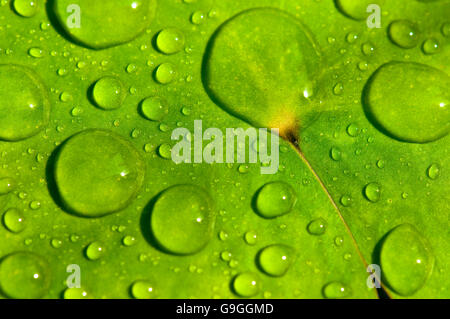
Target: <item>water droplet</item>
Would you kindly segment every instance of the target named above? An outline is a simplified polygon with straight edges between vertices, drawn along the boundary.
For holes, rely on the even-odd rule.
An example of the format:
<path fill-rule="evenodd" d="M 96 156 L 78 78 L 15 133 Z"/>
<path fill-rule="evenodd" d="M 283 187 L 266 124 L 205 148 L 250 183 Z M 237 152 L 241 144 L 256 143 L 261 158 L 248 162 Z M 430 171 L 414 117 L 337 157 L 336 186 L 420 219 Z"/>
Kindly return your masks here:
<path fill-rule="evenodd" d="M 180 185 L 168 189 L 161 194 L 156 201 L 153 208 L 151 218 L 151 227 L 153 234 L 159 245 L 170 253 L 186 255 L 193 254 L 203 249 L 212 237 L 214 225 L 215 217 L 213 209 L 214 204 L 209 194 L 197 186 L 189 185 Z"/>
<path fill-rule="evenodd" d="M 352 202 L 352 197 L 349 195 L 343 195 L 340 199 L 341 204 L 346 207 L 347 207 L 351 206 Z"/>
<path fill-rule="evenodd" d="M 380 265 L 383 270 L 383 274 L 382 279 L 387 283 L 389 287 L 402 296 L 411 296 L 424 285 L 432 270 L 434 261 L 434 257 L 430 249 L 428 241 L 419 233 L 415 227 L 409 224 L 402 224 L 389 232 L 382 244 L 380 256 Z"/>
<path fill-rule="evenodd" d="M 105 110 L 112 110 L 117 109 L 121 107 L 126 97 L 126 91 L 124 85 L 120 79 L 116 77 L 111 76 L 107 76 L 100 79 L 95 83 L 92 94 L 95 102 L 97 106 Z"/>
<path fill-rule="evenodd" d="M 29 205 L 30 209 L 34 210 L 38 210 L 41 206 L 41 203 L 38 201 L 31 201 Z"/>
<path fill-rule="evenodd" d="M 373 44 L 369 42 L 365 42 L 367 43 L 363 43 L 361 47 L 361 50 L 364 55 L 369 56 L 373 54 L 375 50 L 375 48 Z"/>
<path fill-rule="evenodd" d="M 53 238 L 50 243 L 52 244 L 50 245 L 54 248 L 59 248 L 61 247 L 63 243 L 62 240 L 61 240 L 57 238 Z"/>
<path fill-rule="evenodd" d="M 441 32 L 443 36 L 448 37 L 450 36 L 450 22 L 447 22 L 443 24 L 441 28 Z"/>
<path fill-rule="evenodd" d="M 15 189 L 16 185 L 16 183 L 14 179 L 10 177 L 3 177 L 5 178 L 0 178 L 0 196 L 3 195 L 5 195 L 9 193 Z"/>
<path fill-rule="evenodd" d="M 169 109 L 167 101 L 165 99 L 158 97 L 151 97 L 144 99 L 141 103 L 141 111 L 145 118 L 149 120 L 156 121 L 161 121 L 168 113 Z"/>
<path fill-rule="evenodd" d="M 224 261 L 230 261 L 232 257 L 232 256 L 231 252 L 227 251 L 223 251 L 222 253 L 221 251 L 220 258 Z"/>
<path fill-rule="evenodd" d="M 191 17 L 191 22 L 194 24 L 198 25 L 204 22 L 205 18 L 205 14 L 201 11 L 197 11 L 193 13 Z"/>
<path fill-rule="evenodd" d="M 35 299 L 42 298 L 48 291 L 50 283 L 50 276 L 48 264 L 43 258 L 33 253 L 27 252 L 18 252 L 7 256 L 2 261 L 0 265 L 0 286 L 2 291 L 7 297 L 17 299 Z"/>
<path fill-rule="evenodd" d="M 91 298 L 90 294 L 87 291 L 87 290 L 81 287 L 82 288 L 68 288 L 64 291 L 63 298 L 66 299 L 87 299 Z"/>
<path fill-rule="evenodd" d="M 169 54 L 174 54 L 179 52 L 184 49 L 185 43 L 185 38 L 183 33 L 179 30 L 175 28 L 168 28 L 161 31 L 158 35 L 156 40 L 156 44 L 158 48 L 162 53 Z"/>
<path fill-rule="evenodd" d="M 161 158 L 167 159 L 171 159 L 171 150 L 172 148 L 170 144 L 164 143 L 158 147 L 158 156 L 159 154 Z"/>
<path fill-rule="evenodd" d="M 47 90 L 44 84 L 37 74 L 32 70 L 24 67 L 13 65 L 0 65 L 0 140 L 13 141 L 17 141 L 25 139 L 35 135 L 45 127 L 49 120 L 50 108 L 50 104 Z"/>
<path fill-rule="evenodd" d="M 388 33 L 390 38 L 392 42 L 399 46 L 403 48 L 413 48 L 418 45 L 419 37 L 419 32 L 416 25 L 412 22 L 407 20 L 396 20 L 390 24 Z"/>
<path fill-rule="evenodd" d="M 370 120 L 385 133 L 401 141 L 417 143 L 425 143 L 434 141 L 448 134 L 450 127 L 450 111 L 448 107 L 450 100 L 450 77 L 441 71 L 426 65 L 416 63 L 396 62 L 391 62 L 380 67 L 368 83 L 366 89 L 365 106 Z M 386 86 L 386 82 L 391 84 Z"/>
<path fill-rule="evenodd" d="M 428 39 L 427 39 L 423 42 L 422 49 L 425 54 L 430 55 L 438 53 L 440 50 L 440 44 L 438 40 L 434 38 L 430 38 Z"/>
<path fill-rule="evenodd" d="M 15 11 L 20 15 L 24 17 L 30 18 L 37 14 L 38 10 L 38 1 L 36 0 L 14 0 L 13 5 Z"/>
<path fill-rule="evenodd" d="M 15 208 L 10 208 L 4 213 L 3 218 L 3 222 L 7 229 L 12 232 L 14 233 L 18 233 L 24 230 L 25 228 L 25 219 L 22 212 Z"/>
<path fill-rule="evenodd" d="M 269 275 L 278 277 L 284 275 L 292 264 L 294 255 L 294 249 L 288 246 L 279 244 L 275 244 L 267 247 L 261 250 L 258 257 L 259 264 L 263 271 Z"/>
<path fill-rule="evenodd" d="M 255 245 L 257 241 L 257 233 L 255 231 L 251 230 L 249 231 L 248 231 L 244 234 L 244 238 L 245 242 L 249 245 Z"/>
<path fill-rule="evenodd" d="M 280 135 L 285 135 L 299 123 L 305 127 L 315 120 L 317 112 L 313 112 L 311 101 L 316 94 L 317 83 L 320 79 L 322 72 L 322 61 L 320 51 L 311 34 L 298 19 L 280 10 L 269 8 L 261 8 L 244 11 L 221 26 L 211 40 L 204 64 L 204 84 L 208 93 L 223 109 L 257 127 L 280 128 Z M 229 85 L 230 78 L 240 85 Z"/>
<path fill-rule="evenodd" d="M 102 1 L 93 6 L 91 1 L 87 0 L 55 0 L 52 8 L 59 23 L 69 37 L 75 42 L 94 49 L 103 49 L 129 42 L 145 31 L 152 20 L 156 10 L 156 0 L 125 0 L 118 2 L 106 1 Z M 68 8 L 72 14 L 69 18 Z M 75 16 L 78 11 L 79 17 Z M 76 5 L 79 9 L 75 7 L 70 5 Z"/>
<path fill-rule="evenodd" d="M 346 130 L 348 135 L 352 137 L 355 137 L 359 135 L 361 131 L 360 127 L 355 123 L 350 123 L 352 124 L 348 125 L 347 130 Z"/>
<path fill-rule="evenodd" d="M 430 165 L 427 170 L 427 175 L 430 179 L 434 180 L 438 178 L 440 174 L 440 169 L 441 169 L 439 164 L 435 163 L 434 163 Z"/>
<path fill-rule="evenodd" d="M 351 0 L 336 0 L 336 5 L 340 12 L 346 16 L 355 20 L 364 20 L 369 17 L 370 13 L 367 13 L 367 9 L 370 4 L 376 4 L 382 7 L 382 4 L 384 4 L 384 0 L 357 0 L 359 1 Z"/>
<path fill-rule="evenodd" d="M 28 53 L 31 57 L 38 58 L 42 58 L 44 54 L 44 51 L 42 49 L 35 47 L 28 49 Z"/>
<path fill-rule="evenodd" d="M 333 299 L 344 298 L 351 296 L 350 289 L 346 287 L 347 286 L 343 284 L 335 281 L 336 282 L 331 282 L 324 286 L 322 292 L 325 298 L 329 299 Z"/>
<path fill-rule="evenodd" d="M 317 218 L 309 223 L 307 227 L 308 232 L 313 235 L 319 236 L 324 234 L 326 231 L 327 225 L 328 225 L 325 219 L 321 218 Z"/>
<path fill-rule="evenodd" d="M 260 284 L 258 276 L 255 274 L 250 272 L 246 272 L 238 275 L 234 278 L 233 283 L 233 289 L 239 296 L 244 297 L 250 297 L 254 296 L 259 292 L 260 288 Z"/>
<path fill-rule="evenodd" d="M 155 298 L 155 293 L 154 286 L 151 281 L 145 280 L 139 280 L 135 282 L 134 282 L 131 287 L 131 293 L 134 298 L 139 299 L 150 299 Z"/>
<path fill-rule="evenodd" d="M 145 170 L 145 165 L 139 154 L 129 142 L 120 136 L 108 131 L 90 129 L 77 134 L 70 138 L 63 146 L 58 154 L 55 166 L 55 177 L 58 190 L 65 207 L 71 211 L 85 217 L 97 217 L 116 212 L 128 206 L 141 186 L 144 178 Z"/>
<path fill-rule="evenodd" d="M 285 214 L 290 212 L 295 204 L 297 199 L 297 196 L 293 188 L 288 184 L 284 182 L 272 182 L 266 184 L 258 191 L 256 199 L 256 210 L 262 217 L 267 218 L 274 218 Z"/>
<path fill-rule="evenodd" d="M 336 147 L 332 147 L 330 151 L 330 155 L 331 159 L 333 159 L 335 161 L 340 161 L 342 157 L 342 152 Z"/>
<path fill-rule="evenodd" d="M 383 160 L 378 160 L 376 164 L 378 168 L 382 169 L 383 168 L 385 167 L 385 161 Z"/>
<path fill-rule="evenodd" d="M 344 239 L 340 236 L 336 236 L 334 241 L 335 245 L 339 247 L 343 245 Z"/>
<path fill-rule="evenodd" d="M 341 83 L 337 83 L 333 88 L 333 93 L 336 95 L 342 95 L 342 94 L 344 90 L 343 84 Z"/>
<path fill-rule="evenodd" d="M 104 244 L 99 241 L 94 241 L 87 246 L 85 252 L 88 259 L 93 261 L 96 260 L 100 259 L 104 254 L 105 253 L 105 249 Z"/>
<path fill-rule="evenodd" d="M 172 83 L 176 76 L 176 70 L 175 66 L 171 63 L 164 63 L 160 65 L 159 65 L 155 71 L 155 80 L 161 84 L 167 84 Z"/>
<path fill-rule="evenodd" d="M 134 245 L 136 242 L 136 238 L 132 236 L 128 235 L 129 236 L 125 236 L 122 240 L 122 242 L 125 246 L 129 246 L 127 247 Z"/>
<path fill-rule="evenodd" d="M 364 189 L 364 194 L 367 199 L 372 202 L 378 202 L 381 196 L 381 186 L 377 183 L 373 182 L 366 185 Z"/>

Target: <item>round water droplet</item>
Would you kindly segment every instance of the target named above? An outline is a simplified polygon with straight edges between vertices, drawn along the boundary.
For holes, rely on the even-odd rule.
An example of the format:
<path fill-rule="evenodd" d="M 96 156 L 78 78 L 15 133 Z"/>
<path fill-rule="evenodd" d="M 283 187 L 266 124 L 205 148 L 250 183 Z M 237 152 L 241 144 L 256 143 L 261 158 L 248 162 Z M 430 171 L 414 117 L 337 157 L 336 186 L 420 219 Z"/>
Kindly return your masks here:
<path fill-rule="evenodd" d="M 347 286 L 339 282 L 331 282 L 329 283 L 323 287 L 322 292 L 325 298 L 330 299 L 336 299 L 349 297 L 351 295 L 350 290 Z"/>
<path fill-rule="evenodd" d="M 179 185 L 168 189 L 161 194 L 156 201 L 153 208 L 151 218 L 151 228 L 154 236 L 161 247 L 171 253 L 186 255 L 193 254 L 205 247 L 213 235 L 215 216 L 213 209 L 213 202 L 209 194 L 197 186 L 191 185 Z"/>
<path fill-rule="evenodd" d="M 0 65 L 0 140 L 13 141 L 17 141 L 25 139 L 35 135 L 45 127 L 49 121 L 50 105 L 48 94 L 44 83 L 33 70 L 21 66 L 13 65 Z"/>
<path fill-rule="evenodd" d="M 7 297 L 17 299 L 37 299 L 43 297 L 48 291 L 50 283 L 50 276 L 48 264 L 43 258 L 33 253 L 27 252 L 18 252 L 7 256 L 2 261 L 0 265 L 0 286 L 2 291 Z"/>
<path fill-rule="evenodd" d="M 61 25 L 67 35 L 75 42 L 94 49 L 102 49 L 126 43 L 134 39 L 145 31 L 153 18 L 156 8 L 156 0 L 143 0 L 101 1 L 93 5 L 91 0 L 55 0 L 52 8 L 60 25 Z"/>
<path fill-rule="evenodd" d="M 168 113 L 169 109 L 167 101 L 165 99 L 158 97 L 151 97 L 144 99 L 141 103 L 141 111 L 145 118 L 152 121 L 161 121 Z"/>
<path fill-rule="evenodd" d="M 318 236 L 323 235 L 326 231 L 327 225 L 328 225 L 325 219 L 321 218 L 319 218 L 312 221 L 308 224 L 307 229 L 310 234 Z"/>
<path fill-rule="evenodd" d="M 5 195 L 9 193 L 15 189 L 16 185 L 16 183 L 14 179 L 10 177 L 3 177 L 5 178 L 0 178 L 0 196 L 3 195 Z"/>
<path fill-rule="evenodd" d="M 119 78 L 111 76 L 107 76 L 98 80 L 94 85 L 92 93 L 93 98 L 97 106 L 105 110 L 112 110 L 120 108 L 124 101 L 126 97 L 126 90 L 123 83 Z"/>
<path fill-rule="evenodd" d="M 317 117 L 317 112 L 313 113 L 312 99 L 316 94 L 317 83 L 320 79 L 322 72 L 322 61 L 320 51 L 311 34 L 303 24 L 294 17 L 280 10 L 270 8 L 251 9 L 237 15 L 220 27 L 211 40 L 204 64 L 204 85 L 211 98 L 220 106 L 230 113 L 258 127 L 280 128 L 280 135 L 286 135 L 296 129 L 299 123 L 302 127 L 308 126 Z M 234 83 L 239 85 L 229 85 Z"/>
<path fill-rule="evenodd" d="M 3 218 L 3 222 L 6 228 L 10 231 L 15 233 L 19 233 L 25 229 L 25 220 L 24 216 L 22 212 L 15 208 L 10 208 L 4 213 Z"/>
<path fill-rule="evenodd" d="M 179 30 L 175 28 L 168 28 L 161 31 L 158 35 L 156 39 L 156 44 L 158 48 L 162 53 L 169 54 L 174 54 L 179 52 L 184 49 L 185 43 L 185 38 L 183 33 Z"/>
<path fill-rule="evenodd" d="M 142 184 L 145 172 L 145 165 L 139 154 L 129 142 L 116 134 L 105 130 L 92 130 L 84 131 L 70 138 L 62 147 L 57 156 L 55 167 L 55 178 L 60 197 L 66 207 L 71 211 L 85 217 L 97 217 L 116 212 L 128 206 L 135 196 Z"/>
<path fill-rule="evenodd" d="M 419 39 L 419 32 L 417 26 L 412 22 L 408 20 L 396 20 L 389 25 L 389 29 L 388 33 L 390 38 L 393 43 L 401 47 L 406 49 L 413 48 L 418 45 Z"/>
<path fill-rule="evenodd" d="M 349 136 L 354 137 L 355 137 L 359 135 L 361 130 L 357 124 L 355 123 L 351 123 L 347 128 L 347 132 Z"/>
<path fill-rule="evenodd" d="M 380 265 L 383 272 L 382 280 L 386 282 L 388 286 L 401 296 L 411 296 L 423 286 L 431 273 L 434 262 L 434 257 L 432 253 L 427 240 L 419 233 L 415 227 L 409 224 L 402 224 L 389 232 L 382 244 L 380 256 Z"/>
<path fill-rule="evenodd" d="M 66 299 L 90 299 L 91 297 L 87 290 L 81 287 L 82 288 L 68 288 L 64 291 L 63 298 Z"/>
<path fill-rule="evenodd" d="M 367 9 L 371 4 L 375 4 L 381 7 L 384 4 L 385 0 L 357 0 L 359 1 L 351 0 L 336 0 L 336 5 L 340 12 L 347 16 L 347 17 L 351 18 L 355 20 L 363 20 L 367 19 L 371 13 L 367 13 Z"/>
<path fill-rule="evenodd" d="M 258 276 L 255 274 L 250 272 L 246 272 L 238 275 L 234 278 L 233 283 L 233 289 L 239 296 L 244 297 L 250 297 L 254 296 L 259 292 L 260 288 L 260 284 Z"/>
<path fill-rule="evenodd" d="M 427 39 L 423 42 L 422 49 L 425 54 L 430 55 L 438 53 L 440 50 L 440 44 L 438 40 L 434 38 L 430 38 L 428 39 Z"/>
<path fill-rule="evenodd" d="M 396 62 L 391 62 L 380 67 L 367 84 L 365 98 L 365 107 L 371 121 L 383 132 L 401 141 L 419 143 L 425 143 L 434 141 L 448 134 L 450 127 L 450 111 L 449 107 L 450 99 L 450 77 L 441 71 L 426 65 L 416 63 Z"/>
<path fill-rule="evenodd" d="M 197 11 L 193 13 L 191 17 L 191 22 L 194 24 L 198 25 L 204 22 L 205 18 L 205 14 L 201 11 Z"/>
<path fill-rule="evenodd" d="M 159 65 L 155 71 L 155 80 L 161 84 L 167 84 L 172 83 L 176 76 L 176 67 L 171 63 L 164 63 L 160 65 Z"/>
<path fill-rule="evenodd" d="M 63 243 L 62 240 L 61 240 L 57 238 L 53 238 L 50 243 L 52 244 L 50 245 L 54 248 L 59 248 L 61 247 Z"/>
<path fill-rule="evenodd" d="M 97 260 L 103 256 L 105 252 L 105 248 L 103 244 L 99 241 L 94 241 L 87 246 L 85 252 L 86 253 L 86 257 L 90 260 Z"/>
<path fill-rule="evenodd" d="M 171 159 L 171 150 L 172 148 L 170 144 L 164 143 L 158 147 L 158 155 L 163 158 L 166 159 Z"/>
<path fill-rule="evenodd" d="M 332 147 L 330 151 L 330 157 L 335 161 L 340 161 L 342 157 L 342 152 L 340 151 L 341 150 L 335 147 Z"/>
<path fill-rule="evenodd" d="M 264 272 L 269 275 L 278 277 L 284 275 L 292 264 L 294 257 L 294 249 L 288 246 L 279 244 L 275 244 L 267 247 L 261 250 L 258 256 L 259 265 Z"/>
<path fill-rule="evenodd" d="M 154 286 L 151 281 L 145 280 L 139 280 L 135 282 L 134 282 L 131 287 L 131 293 L 134 298 L 139 299 L 150 299 L 155 298 L 155 295 Z"/>
<path fill-rule="evenodd" d="M 442 25 L 441 30 L 442 35 L 446 37 L 450 37 L 450 22 L 447 22 Z"/>
<path fill-rule="evenodd" d="M 343 195 L 340 199 L 341 204 L 346 207 L 347 207 L 351 206 L 352 202 L 352 197 L 349 195 Z"/>
<path fill-rule="evenodd" d="M 297 196 L 292 186 L 284 182 L 272 182 L 263 186 L 258 192 L 256 196 L 256 210 L 262 217 L 267 218 L 274 218 L 285 214 L 290 212 L 295 204 L 297 199 Z"/>
<path fill-rule="evenodd" d="M 255 231 L 251 230 L 252 231 L 248 231 L 244 234 L 244 238 L 245 242 L 249 245 L 255 245 L 257 241 L 257 233 Z"/>
<path fill-rule="evenodd" d="M 366 185 L 364 189 L 364 194 L 367 199 L 372 202 L 378 202 L 381 196 L 381 186 L 377 183 L 373 182 Z"/>
<path fill-rule="evenodd" d="M 27 18 L 32 17 L 37 14 L 38 10 L 38 0 L 14 0 L 13 5 L 15 11 L 20 15 Z"/>
<path fill-rule="evenodd" d="M 132 236 L 128 235 L 123 238 L 122 242 L 124 245 L 129 247 L 130 246 L 134 245 L 136 242 L 136 238 Z"/>
<path fill-rule="evenodd" d="M 441 171 L 440 165 L 436 163 L 434 163 L 430 165 L 427 170 L 427 175 L 430 179 L 434 180 L 438 178 L 440 174 L 440 169 Z"/>

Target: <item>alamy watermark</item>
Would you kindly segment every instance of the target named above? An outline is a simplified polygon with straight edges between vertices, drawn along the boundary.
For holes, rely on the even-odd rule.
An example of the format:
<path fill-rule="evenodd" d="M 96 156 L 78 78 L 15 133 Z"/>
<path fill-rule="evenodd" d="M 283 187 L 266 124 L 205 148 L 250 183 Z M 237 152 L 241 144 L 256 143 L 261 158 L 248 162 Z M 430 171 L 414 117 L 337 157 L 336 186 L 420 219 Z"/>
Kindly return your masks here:
<path fill-rule="evenodd" d="M 66 281 L 66 284 L 68 288 L 81 288 L 81 270 L 79 265 L 75 264 L 71 264 L 67 266 L 66 271 L 68 273 L 72 273 L 67 277 Z"/>
<path fill-rule="evenodd" d="M 379 5 L 375 4 L 371 4 L 367 7 L 366 12 L 368 13 L 372 13 L 368 16 L 367 21 L 367 25 L 369 29 L 377 28 L 381 28 L 381 9 Z"/>
<path fill-rule="evenodd" d="M 201 120 L 195 120 L 193 134 L 186 128 L 177 128 L 172 133 L 171 139 L 179 142 L 171 149 L 171 158 L 176 164 L 187 163 L 206 163 L 210 164 L 217 163 L 257 163 L 258 159 L 261 164 L 261 174 L 277 174 L 279 167 L 279 129 L 273 128 L 269 132 L 267 128 L 259 128 L 258 130 L 252 127 L 245 130 L 242 128 L 226 128 L 225 132 L 217 128 L 208 128 L 203 133 L 203 124 Z M 268 151 L 270 143 L 270 153 Z M 245 149 L 248 144 L 248 150 Z"/>

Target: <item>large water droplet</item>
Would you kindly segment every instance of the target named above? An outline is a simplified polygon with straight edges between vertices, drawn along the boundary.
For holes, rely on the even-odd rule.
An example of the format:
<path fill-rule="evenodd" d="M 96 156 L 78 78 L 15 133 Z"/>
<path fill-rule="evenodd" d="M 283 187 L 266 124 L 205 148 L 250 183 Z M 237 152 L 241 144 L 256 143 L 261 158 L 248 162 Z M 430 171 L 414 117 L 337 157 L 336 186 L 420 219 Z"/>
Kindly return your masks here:
<path fill-rule="evenodd" d="M 126 96 L 125 87 L 121 80 L 119 78 L 111 76 L 107 76 L 100 79 L 94 84 L 92 95 L 95 102 L 100 108 L 107 110 L 112 110 L 120 108 Z"/>
<path fill-rule="evenodd" d="M 255 274 L 250 272 L 246 272 L 238 275 L 234 278 L 233 283 L 233 288 L 236 293 L 240 296 L 245 297 L 250 297 L 254 296 L 259 292 L 260 286 L 259 277 Z"/>
<path fill-rule="evenodd" d="M 66 299 L 90 299 L 91 297 L 87 290 L 85 289 L 81 287 L 82 288 L 68 288 L 64 291 L 63 298 Z"/>
<path fill-rule="evenodd" d="M 95 260 L 99 259 L 104 255 L 105 251 L 105 247 L 102 242 L 98 241 L 94 241 L 87 246 L 85 251 L 86 255 L 87 258 L 94 261 Z"/>
<path fill-rule="evenodd" d="M 433 180 L 438 178 L 440 174 L 440 169 L 441 171 L 440 165 L 436 163 L 434 163 L 430 165 L 427 170 L 427 176 L 431 179 Z"/>
<path fill-rule="evenodd" d="M 396 20 L 391 23 L 389 27 L 389 36 L 392 42 L 399 46 L 403 48 L 412 48 L 418 45 L 419 39 L 419 32 L 416 25 L 412 22 L 408 20 Z"/>
<path fill-rule="evenodd" d="M 263 186 L 258 192 L 256 196 L 256 201 L 255 203 L 257 212 L 264 218 L 274 218 L 285 214 L 291 211 L 293 207 L 296 202 L 297 198 L 296 194 L 292 186 L 284 182 L 272 182 Z"/>
<path fill-rule="evenodd" d="M 11 192 L 16 187 L 16 183 L 14 179 L 10 177 L 3 177 L 5 178 L 0 178 L 0 196 L 3 195 L 5 195 Z"/>
<path fill-rule="evenodd" d="M 10 298 L 21 299 L 35 299 L 43 297 L 47 293 L 50 283 L 50 276 L 48 264 L 43 258 L 33 253 L 27 252 L 18 252 L 7 256 L 2 261 L 0 265 L 0 286 L 3 293 Z"/>
<path fill-rule="evenodd" d="M 73 41 L 94 49 L 102 49 L 126 43 L 132 40 L 145 31 L 153 17 L 156 7 L 156 0 L 117 0 L 99 1 L 93 2 L 89 0 L 55 0 L 53 8 L 59 23 L 67 34 Z"/>
<path fill-rule="evenodd" d="M 402 141 L 420 143 L 432 142 L 448 134 L 450 127 L 450 111 L 448 105 L 450 101 L 450 77 L 443 72 L 432 67 L 416 63 L 392 62 L 381 66 L 366 85 L 365 100 L 366 111 L 371 121 L 384 132 L 393 137 Z"/>
<path fill-rule="evenodd" d="M 14 233 L 18 233 L 24 230 L 25 228 L 25 219 L 22 212 L 15 208 L 10 208 L 4 213 L 3 218 L 3 222 L 7 229 L 12 232 Z"/>
<path fill-rule="evenodd" d="M 212 236 L 213 232 L 215 218 L 213 201 L 207 192 L 196 186 L 192 185 L 179 185 L 168 189 L 161 194 L 154 205 L 151 216 L 151 228 L 154 236 L 161 247 L 171 253 L 187 255 L 196 253 L 206 246 Z"/>
<path fill-rule="evenodd" d="M 50 105 L 48 94 L 45 85 L 36 73 L 32 70 L 21 66 L 13 65 L 0 65 L 0 140 L 12 141 L 16 141 L 25 139 L 35 135 L 45 127 L 49 121 Z"/>
<path fill-rule="evenodd" d="M 355 20 L 364 20 L 368 18 L 371 13 L 367 13 L 367 8 L 372 4 L 377 4 L 375 5 L 382 6 L 386 0 L 356 0 L 358 1 L 352 0 L 336 0 L 336 5 L 341 12 L 345 15 Z"/>
<path fill-rule="evenodd" d="M 155 292 L 153 283 L 147 280 L 139 280 L 135 282 L 134 282 L 131 287 L 131 293 L 134 298 L 139 299 L 150 299 L 155 298 Z"/>
<path fill-rule="evenodd" d="M 149 120 L 154 121 L 161 121 L 168 113 L 169 109 L 167 101 L 165 99 L 158 97 L 151 97 L 144 99 L 141 103 L 141 111 L 143 116 Z"/>
<path fill-rule="evenodd" d="M 255 126 L 279 128 L 282 135 L 299 126 L 307 126 L 309 121 L 313 119 L 310 98 L 315 94 L 316 84 L 322 71 L 320 54 L 311 34 L 297 19 L 284 12 L 269 8 L 260 8 L 246 11 L 232 18 L 221 27 L 212 38 L 205 58 L 204 69 L 204 85 L 212 99 L 227 111 L 245 120 Z M 234 82 L 239 85 L 229 85 Z"/>
<path fill-rule="evenodd" d="M 307 227 L 308 232 L 313 235 L 319 236 L 324 234 L 326 231 L 326 229 L 328 224 L 325 219 L 321 218 L 317 218 L 309 223 Z"/>
<path fill-rule="evenodd" d="M 323 287 L 322 292 L 325 298 L 330 299 L 334 299 L 350 297 L 351 293 L 350 289 L 347 286 L 342 283 L 334 281 L 329 283 Z"/>
<path fill-rule="evenodd" d="M 38 10 L 38 0 L 14 0 L 13 5 L 15 11 L 20 15 L 27 18 L 32 17 L 37 14 Z"/>
<path fill-rule="evenodd" d="M 372 202 L 378 202 L 381 196 L 381 186 L 377 183 L 373 182 L 366 185 L 364 189 L 364 194 L 367 199 Z"/>
<path fill-rule="evenodd" d="M 55 168 L 55 177 L 61 200 L 70 211 L 86 217 L 96 217 L 119 211 L 127 206 L 133 200 L 143 181 L 145 170 L 145 165 L 139 154 L 129 142 L 114 133 L 103 130 L 86 130 L 70 138 L 62 147 L 57 157 Z"/>
<path fill-rule="evenodd" d="M 185 38 L 183 33 L 179 30 L 175 28 L 168 28 L 161 31 L 158 35 L 156 39 L 156 44 L 158 48 L 162 53 L 169 54 L 174 54 L 180 51 L 184 48 L 185 42 Z"/>
<path fill-rule="evenodd" d="M 259 264 L 263 271 L 269 275 L 278 277 L 284 275 L 292 264 L 294 255 L 294 249 L 288 246 L 279 244 L 275 244 L 267 247 L 261 250 L 259 254 Z"/>
<path fill-rule="evenodd" d="M 383 242 L 380 255 L 381 268 L 383 272 L 382 280 L 386 282 L 391 289 L 403 296 L 411 296 L 423 286 L 431 273 L 434 262 L 434 257 L 432 253 L 427 240 L 419 233 L 415 227 L 409 224 L 403 224 L 391 230 Z"/>

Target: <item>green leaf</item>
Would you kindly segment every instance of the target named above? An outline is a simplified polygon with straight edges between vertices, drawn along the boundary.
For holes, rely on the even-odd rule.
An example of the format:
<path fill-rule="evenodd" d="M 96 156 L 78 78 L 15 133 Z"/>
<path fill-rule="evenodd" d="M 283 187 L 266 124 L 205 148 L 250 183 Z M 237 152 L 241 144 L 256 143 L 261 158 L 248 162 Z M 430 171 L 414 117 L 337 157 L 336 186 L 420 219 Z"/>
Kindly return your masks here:
<path fill-rule="evenodd" d="M 448 1 L 375 1 L 381 8 L 381 28 L 368 28 L 366 7 L 349 1 L 226 0 L 169 1 L 157 0 L 92 2 L 81 0 L 42 0 L 31 6 L 27 1 L 0 1 L 0 217 L 0 296 L 12 298 L 378 298 L 376 289 L 369 287 L 368 264 L 380 265 L 383 289 L 392 298 L 450 298 L 449 276 L 449 136 L 449 40 Z M 214 145 L 227 144 L 226 128 L 257 128 L 280 129 L 280 165 L 277 174 L 260 174 L 267 161 L 239 163 L 176 163 L 171 160 L 172 133 L 176 128 L 193 133 L 184 137 L 193 158 L 198 149 L 194 133 L 196 120 L 201 120 L 203 131 L 216 127 Z M 67 288 L 66 282 L 78 264 L 82 288 Z M 247 141 L 240 145 L 248 150 L 263 147 Z M 391 22 L 409 20 L 407 24 L 390 28 Z M 267 146 L 276 146 L 276 139 L 269 138 Z"/>

